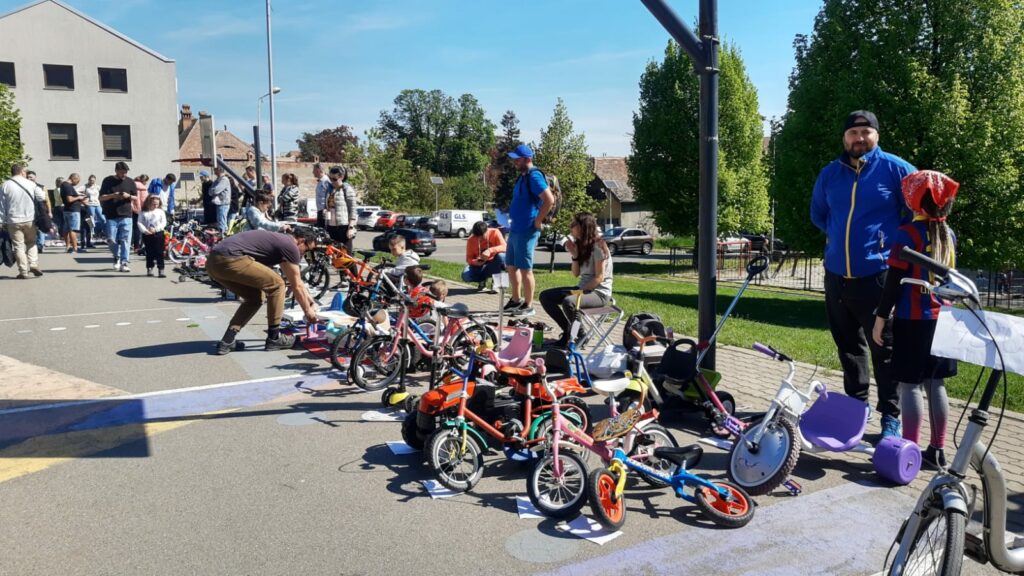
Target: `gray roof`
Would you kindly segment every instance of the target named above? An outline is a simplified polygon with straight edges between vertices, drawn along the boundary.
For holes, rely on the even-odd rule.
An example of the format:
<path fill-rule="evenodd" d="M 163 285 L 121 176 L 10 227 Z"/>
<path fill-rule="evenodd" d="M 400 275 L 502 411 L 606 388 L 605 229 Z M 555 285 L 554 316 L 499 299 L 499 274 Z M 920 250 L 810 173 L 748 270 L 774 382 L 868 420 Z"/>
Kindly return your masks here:
<path fill-rule="evenodd" d="M 130 38 L 110 27 L 98 21 L 58 0 L 38 0 L 0 15 L 0 20 L 7 17 L 45 3 L 51 3 L 64 9 L 95 25 L 107 32 L 165 62 L 171 63 L 175 60 L 166 57 L 161 54 Z"/>

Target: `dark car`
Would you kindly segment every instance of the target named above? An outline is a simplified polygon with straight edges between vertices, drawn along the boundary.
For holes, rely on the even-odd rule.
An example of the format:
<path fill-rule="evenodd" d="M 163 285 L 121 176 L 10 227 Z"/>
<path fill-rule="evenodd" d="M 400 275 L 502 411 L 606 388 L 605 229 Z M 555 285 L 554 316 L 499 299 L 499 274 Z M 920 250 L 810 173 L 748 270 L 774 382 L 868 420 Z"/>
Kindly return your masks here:
<path fill-rule="evenodd" d="M 643 254 L 649 254 L 653 251 L 654 243 L 654 238 L 644 230 L 636 228 L 616 227 L 608 230 L 603 234 L 603 238 L 607 244 L 611 253 L 616 254 L 623 252 L 633 251 L 637 251 Z"/>
<path fill-rule="evenodd" d="M 493 228 L 497 229 L 501 232 L 503 236 L 507 238 L 509 231 L 509 227 L 499 224 L 497 220 L 493 218 L 485 220 L 485 222 L 489 228 Z"/>
<path fill-rule="evenodd" d="M 417 223 L 416 227 L 421 230 L 425 230 L 433 233 L 437 233 L 438 223 L 438 216 L 422 217 Z"/>
<path fill-rule="evenodd" d="M 430 232 L 422 230 L 403 228 L 388 231 L 373 238 L 372 242 L 372 246 L 375 251 L 384 252 L 390 252 L 389 242 L 391 238 L 396 235 L 400 235 L 405 237 L 407 247 L 422 256 L 429 256 L 436 251 L 436 244 L 433 236 Z"/>
<path fill-rule="evenodd" d="M 404 221 L 397 227 L 402 228 L 417 229 L 420 221 L 426 217 L 417 215 L 410 215 L 405 217 Z"/>
<path fill-rule="evenodd" d="M 768 245 L 768 235 L 764 234 L 742 232 L 739 234 L 744 238 L 750 241 L 750 248 L 751 252 L 767 254 L 766 246 Z M 788 246 L 780 239 L 776 237 L 774 240 L 773 251 L 775 253 L 784 252 L 788 250 Z"/>

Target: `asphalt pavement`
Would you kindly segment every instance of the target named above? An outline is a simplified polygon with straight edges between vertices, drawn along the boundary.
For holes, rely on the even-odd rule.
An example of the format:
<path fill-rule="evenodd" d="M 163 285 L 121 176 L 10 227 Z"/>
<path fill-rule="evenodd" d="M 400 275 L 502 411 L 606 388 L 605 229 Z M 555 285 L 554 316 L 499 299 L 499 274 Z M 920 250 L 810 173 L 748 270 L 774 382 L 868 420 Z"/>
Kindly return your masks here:
<path fill-rule="evenodd" d="M 489 454 L 484 478 L 472 493 L 434 500 L 422 484 L 433 477 L 419 454 L 395 455 L 385 442 L 400 441 L 399 423 L 368 421 L 380 410 L 379 396 L 350 387 L 324 361 L 302 350 L 262 351 L 265 321 L 260 314 L 241 336 L 249 348 L 221 357 L 211 353 L 237 303 L 220 301 L 218 292 L 200 283 L 147 277 L 138 260 L 129 274 L 114 272 L 104 251 L 73 255 L 50 251 L 42 255 L 43 278 L 19 281 L 9 269 L 0 272 L 0 505 L 0 574 L 428 574 L 871 574 L 881 569 L 888 545 L 914 500 L 911 492 L 880 486 L 863 459 L 803 459 L 796 474 L 804 485 L 804 494 L 759 497 L 757 515 L 748 527 L 727 531 L 714 528 L 688 503 L 665 491 L 632 482 L 627 493 L 628 519 L 619 536 L 601 545 L 561 530 L 554 520 L 519 518 L 517 498 L 525 497 L 526 466 Z M 706 427 L 698 414 L 678 412 L 665 419 L 680 445 L 694 442 Z M 724 477 L 726 454 L 709 446 L 697 472 Z M 436 257 L 461 261 L 462 240 L 443 240 Z M 484 298 L 457 287 L 451 298 Z M 592 409 L 600 416 L 605 408 L 591 397 Z M 990 573 L 970 565 L 968 573 Z M 741 409 L 753 407 L 741 397 Z"/>

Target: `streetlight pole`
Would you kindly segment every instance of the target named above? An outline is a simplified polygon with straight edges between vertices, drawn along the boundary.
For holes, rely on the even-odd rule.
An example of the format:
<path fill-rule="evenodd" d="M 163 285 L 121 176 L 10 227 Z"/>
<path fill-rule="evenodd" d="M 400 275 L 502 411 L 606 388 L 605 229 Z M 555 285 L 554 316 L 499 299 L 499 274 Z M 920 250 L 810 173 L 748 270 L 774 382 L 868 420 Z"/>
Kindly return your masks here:
<path fill-rule="evenodd" d="M 275 135 L 274 83 L 273 78 L 272 44 L 271 23 L 271 0 L 266 0 L 266 25 L 267 47 L 268 71 L 269 110 L 270 126 L 270 142 L 271 164 L 271 181 L 275 186 L 277 181 L 277 161 Z"/>
<path fill-rule="evenodd" d="M 271 91 L 265 94 L 258 98 L 257 127 L 257 133 L 261 135 L 261 109 L 262 101 L 267 98 L 277 94 L 281 92 L 281 87 L 274 86 Z M 261 166 L 262 159 L 257 157 L 257 163 Z M 262 182 L 257 184 L 262 185 Z"/>

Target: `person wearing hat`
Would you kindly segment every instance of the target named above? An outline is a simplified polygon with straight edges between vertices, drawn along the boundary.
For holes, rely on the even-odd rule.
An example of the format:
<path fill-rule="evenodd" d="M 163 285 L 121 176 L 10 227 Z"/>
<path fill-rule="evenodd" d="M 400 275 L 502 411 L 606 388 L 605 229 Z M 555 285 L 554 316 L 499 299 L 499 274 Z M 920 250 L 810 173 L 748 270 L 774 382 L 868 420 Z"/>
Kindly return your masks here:
<path fill-rule="evenodd" d="M 521 144 L 508 154 L 520 174 L 515 183 L 509 211 L 510 223 L 505 257 L 508 271 L 511 296 L 505 307 L 506 313 L 526 315 L 531 314 L 535 283 L 532 270 L 534 252 L 546 217 L 554 203 L 554 196 L 543 173 L 533 165 L 534 152 L 526 144 Z"/>
<path fill-rule="evenodd" d="M 896 383 L 890 378 L 891 324 L 886 322 L 879 345 L 871 336 L 875 320 L 875 310 L 883 291 L 892 241 L 899 227 L 910 220 L 910 213 L 900 192 L 902 179 L 917 169 L 912 164 L 879 148 L 879 125 L 875 114 L 860 109 L 847 115 L 843 131 L 844 153 L 821 170 L 813 189 L 810 211 L 812 223 L 826 234 L 825 259 L 825 293 L 827 318 L 843 370 L 845 394 L 868 402 L 870 374 L 868 358 L 869 352 L 877 387 L 878 402 L 876 408 L 882 415 L 883 436 L 900 436 L 899 392 Z"/>

